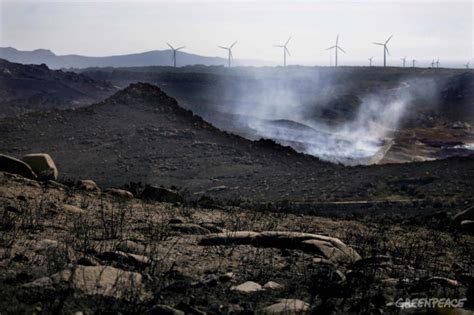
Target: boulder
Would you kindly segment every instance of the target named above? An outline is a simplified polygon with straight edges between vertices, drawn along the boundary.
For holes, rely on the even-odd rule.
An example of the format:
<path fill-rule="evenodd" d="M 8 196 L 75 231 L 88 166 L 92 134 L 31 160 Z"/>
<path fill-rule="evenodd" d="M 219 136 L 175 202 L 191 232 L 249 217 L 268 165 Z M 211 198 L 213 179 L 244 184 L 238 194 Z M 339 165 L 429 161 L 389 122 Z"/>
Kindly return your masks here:
<path fill-rule="evenodd" d="M 125 199 L 133 199 L 134 197 L 132 193 L 128 191 L 120 189 L 114 188 L 109 188 L 105 190 L 105 192 L 111 195 Z"/>
<path fill-rule="evenodd" d="M 144 300 L 148 298 L 149 294 L 144 288 L 142 275 L 136 272 L 132 272 L 126 271 L 109 266 L 77 266 L 76 268 L 63 270 L 51 276 L 52 281 L 56 284 L 63 283 L 68 283 L 72 289 L 89 296 L 95 296 L 95 295 L 119 299 L 124 298 L 131 298 L 133 295 L 140 300 Z"/>
<path fill-rule="evenodd" d="M 1 154 L 0 155 L 0 171 L 15 174 L 31 179 L 37 179 L 36 175 L 30 166 L 24 162 L 13 157 Z"/>
<path fill-rule="evenodd" d="M 183 199 L 181 195 L 176 191 L 168 189 L 161 187 L 157 187 L 149 185 L 147 185 L 141 195 L 141 198 L 148 200 L 151 200 L 161 202 L 167 202 L 172 203 L 183 202 Z"/>
<path fill-rule="evenodd" d="M 255 282 L 251 281 L 248 281 L 236 286 L 232 286 L 230 289 L 231 291 L 235 291 L 241 293 L 251 293 L 256 292 L 264 290 L 263 289 L 261 285 Z"/>
<path fill-rule="evenodd" d="M 95 192 L 100 191 L 100 189 L 94 181 L 90 180 L 79 180 L 77 183 L 77 188 L 87 191 L 90 191 Z"/>
<path fill-rule="evenodd" d="M 242 231 L 238 232 L 228 232 L 213 234 L 203 237 L 200 241 L 200 245 L 252 245 L 256 247 L 267 247 L 283 249 L 300 250 L 323 258 L 335 263 L 351 263 L 361 259 L 360 255 L 353 249 L 342 242 L 339 239 L 321 235 L 307 233 L 270 231 L 260 233 L 248 231 Z"/>
<path fill-rule="evenodd" d="M 283 289 L 284 287 L 284 286 L 274 281 L 269 281 L 263 285 L 263 289 L 268 290 L 276 290 Z"/>
<path fill-rule="evenodd" d="M 57 180 L 59 175 L 58 170 L 53 160 L 49 154 L 43 153 L 36 153 L 34 154 L 30 154 L 23 156 L 22 160 L 30 166 L 33 171 L 37 174 L 39 179 L 44 180 Z"/>
<path fill-rule="evenodd" d="M 299 314 L 307 312 L 310 308 L 309 304 L 301 300 L 297 299 L 280 299 L 278 303 L 269 306 L 264 308 L 257 312 L 257 314 Z"/>

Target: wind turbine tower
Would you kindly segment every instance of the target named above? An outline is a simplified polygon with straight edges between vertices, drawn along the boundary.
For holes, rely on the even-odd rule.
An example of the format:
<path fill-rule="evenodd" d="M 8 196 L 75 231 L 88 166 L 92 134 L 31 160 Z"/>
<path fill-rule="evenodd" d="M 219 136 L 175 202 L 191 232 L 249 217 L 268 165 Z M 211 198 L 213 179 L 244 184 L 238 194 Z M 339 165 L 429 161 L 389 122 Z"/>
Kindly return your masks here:
<path fill-rule="evenodd" d="M 470 63 L 469 62 L 464 65 L 466 69 L 470 69 L 469 68 Z"/>
<path fill-rule="evenodd" d="M 369 57 L 371 58 L 368 58 L 369 62 L 369 67 L 373 67 L 372 66 L 373 57 Z"/>
<path fill-rule="evenodd" d="M 440 65 L 439 59 L 439 57 L 436 62 L 436 68 L 439 68 L 439 63 Z"/>
<path fill-rule="evenodd" d="M 218 46 L 220 48 L 228 51 L 228 67 L 231 67 L 231 59 L 233 59 L 232 49 L 237 42 L 236 40 L 230 47 Z"/>
<path fill-rule="evenodd" d="M 406 60 L 407 56 L 406 56 L 403 58 L 400 59 L 403 61 L 403 68 L 405 68 L 406 62 Z"/>
<path fill-rule="evenodd" d="M 418 60 L 414 59 L 412 61 L 412 67 L 415 68 L 415 66 L 417 61 Z"/>
<path fill-rule="evenodd" d="M 375 42 L 372 44 L 379 45 L 383 46 L 383 50 L 384 54 L 383 53 L 384 61 L 384 67 L 386 67 L 386 54 L 390 55 L 389 51 L 387 47 L 388 42 L 390 41 L 393 36 L 392 34 L 384 43 L 381 43 Z"/>
<path fill-rule="evenodd" d="M 338 52 L 339 50 L 343 52 L 344 53 L 346 53 L 338 44 L 339 35 L 337 35 L 335 45 L 328 48 L 325 50 L 330 50 L 335 49 L 335 65 L 337 68 L 338 64 Z"/>
<path fill-rule="evenodd" d="M 287 46 L 289 43 L 292 37 L 290 36 L 284 45 L 274 45 L 274 47 L 284 48 L 283 49 L 283 66 L 286 67 L 287 63 L 287 53 L 290 57 L 291 56 L 290 51 L 289 51 Z"/>
<path fill-rule="evenodd" d="M 174 67 L 177 67 L 177 52 L 180 50 L 185 48 L 185 46 L 180 47 L 175 49 L 171 44 L 167 43 L 167 45 L 171 48 L 172 52 L 172 59 Z"/>

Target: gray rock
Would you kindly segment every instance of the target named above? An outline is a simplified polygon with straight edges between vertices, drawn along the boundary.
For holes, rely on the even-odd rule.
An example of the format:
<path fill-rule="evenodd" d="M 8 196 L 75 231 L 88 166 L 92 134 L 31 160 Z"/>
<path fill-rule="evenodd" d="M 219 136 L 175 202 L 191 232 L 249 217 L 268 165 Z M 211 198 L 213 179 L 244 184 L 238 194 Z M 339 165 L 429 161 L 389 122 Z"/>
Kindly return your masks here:
<path fill-rule="evenodd" d="M 93 296 L 97 295 L 119 299 L 127 297 L 128 298 L 133 295 L 140 300 L 146 300 L 151 296 L 144 287 L 142 275 L 136 272 L 132 272 L 126 271 L 109 266 L 77 266 L 76 268 L 70 269 L 66 269 L 55 274 L 50 277 L 54 284 L 64 283 L 68 283 L 73 290 L 89 296 Z"/>
<path fill-rule="evenodd" d="M 58 170 L 53 160 L 49 154 L 43 153 L 36 153 L 34 154 L 30 154 L 23 156 L 22 160 L 30 166 L 32 170 L 36 173 L 39 179 L 44 180 L 57 180 L 59 175 Z"/>
<path fill-rule="evenodd" d="M 299 314 L 307 312 L 310 308 L 309 304 L 297 299 L 280 299 L 278 303 L 271 305 L 260 310 L 257 314 Z"/>
<path fill-rule="evenodd" d="M 284 288 L 284 286 L 276 282 L 272 281 L 269 281 L 263 285 L 263 289 L 268 290 L 279 290 Z"/>
<path fill-rule="evenodd" d="M 263 289 L 261 285 L 255 282 L 251 281 L 248 281 L 236 286 L 232 286 L 230 289 L 231 291 L 235 291 L 241 293 L 252 293 L 260 291 L 264 290 Z"/>
<path fill-rule="evenodd" d="M 338 239 L 326 236 L 308 233 L 290 232 L 283 232 L 271 231 L 258 233 L 250 231 L 240 231 L 238 232 L 228 232 L 213 234 L 203 237 L 200 241 L 200 245 L 252 245 L 256 247 L 269 247 L 283 249 L 291 249 L 300 250 L 323 258 L 333 262 L 338 262 L 353 263 L 361 258 L 357 252 Z"/>
<path fill-rule="evenodd" d="M 114 196 L 126 199 L 133 199 L 134 197 L 132 193 L 128 191 L 121 189 L 113 188 L 109 188 L 105 190 L 105 192 Z"/>
<path fill-rule="evenodd" d="M 90 180 L 79 180 L 76 186 L 80 189 L 87 191 L 90 191 L 95 192 L 100 191 L 100 189 L 94 181 Z"/>
<path fill-rule="evenodd" d="M 37 179 L 37 176 L 32 169 L 28 164 L 20 160 L 10 156 L 0 154 L 0 171 L 19 175 L 29 179 Z"/>

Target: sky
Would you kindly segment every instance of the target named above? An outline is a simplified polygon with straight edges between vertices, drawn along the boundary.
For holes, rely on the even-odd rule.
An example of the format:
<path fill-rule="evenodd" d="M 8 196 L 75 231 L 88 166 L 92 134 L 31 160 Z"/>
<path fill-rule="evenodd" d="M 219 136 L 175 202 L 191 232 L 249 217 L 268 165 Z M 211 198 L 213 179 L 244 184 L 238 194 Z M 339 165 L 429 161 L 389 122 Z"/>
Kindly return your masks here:
<path fill-rule="evenodd" d="M 474 8 L 473 1 L 410 1 L 406 0 L 392 1 L 352 1 L 244 0 L 240 1 L 178 0 L 142 0 L 114 1 L 70 0 L 56 1 L 34 0 L 0 0 L 0 47 L 14 47 L 21 50 L 49 49 L 58 54 L 78 54 L 92 56 L 105 56 L 167 49 L 166 42 L 179 46 L 186 46 L 185 51 L 202 55 L 226 57 L 226 51 L 219 49 L 218 45 L 227 46 L 238 40 L 233 52 L 235 59 L 255 59 L 276 62 L 282 61 L 282 50 L 273 46 L 283 43 L 292 35 L 288 48 L 291 54 L 288 58 L 288 64 L 330 64 L 330 52 L 325 49 L 334 44 L 336 36 L 340 36 L 339 44 L 347 53 L 338 55 L 340 64 L 365 63 L 373 56 L 375 65 L 382 63 L 383 48 L 371 43 L 385 41 L 390 35 L 394 35 L 389 44 L 389 63 L 397 64 L 404 55 L 411 59 L 426 60 L 437 59 L 473 63 L 473 30 Z"/>

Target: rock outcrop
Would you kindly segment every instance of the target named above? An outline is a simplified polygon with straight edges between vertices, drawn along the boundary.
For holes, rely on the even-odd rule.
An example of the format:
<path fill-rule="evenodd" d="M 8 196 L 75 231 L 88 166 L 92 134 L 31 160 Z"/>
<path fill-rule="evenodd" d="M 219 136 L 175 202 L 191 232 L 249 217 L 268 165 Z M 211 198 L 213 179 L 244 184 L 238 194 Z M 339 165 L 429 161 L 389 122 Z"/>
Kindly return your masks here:
<path fill-rule="evenodd" d="M 13 157 L 6 155 L 0 154 L 0 171 L 20 175 L 26 178 L 33 179 L 37 179 L 36 175 L 30 166 L 24 162 Z"/>
<path fill-rule="evenodd" d="M 339 263 L 339 262 L 348 263 L 354 262 L 360 259 L 359 255 L 355 250 L 348 246 L 338 239 L 321 235 L 307 233 L 270 231 L 260 233 L 248 231 L 241 231 L 237 232 L 229 232 L 213 234 L 203 237 L 200 242 L 200 245 L 252 245 L 256 247 L 267 247 L 285 249 L 301 250 L 308 253 L 324 258 L 332 262 Z"/>
<path fill-rule="evenodd" d="M 22 159 L 24 162 L 28 164 L 31 168 L 37 175 L 40 180 L 57 180 L 59 175 L 58 170 L 53 160 L 49 154 L 43 153 L 37 153 L 25 155 Z"/>

